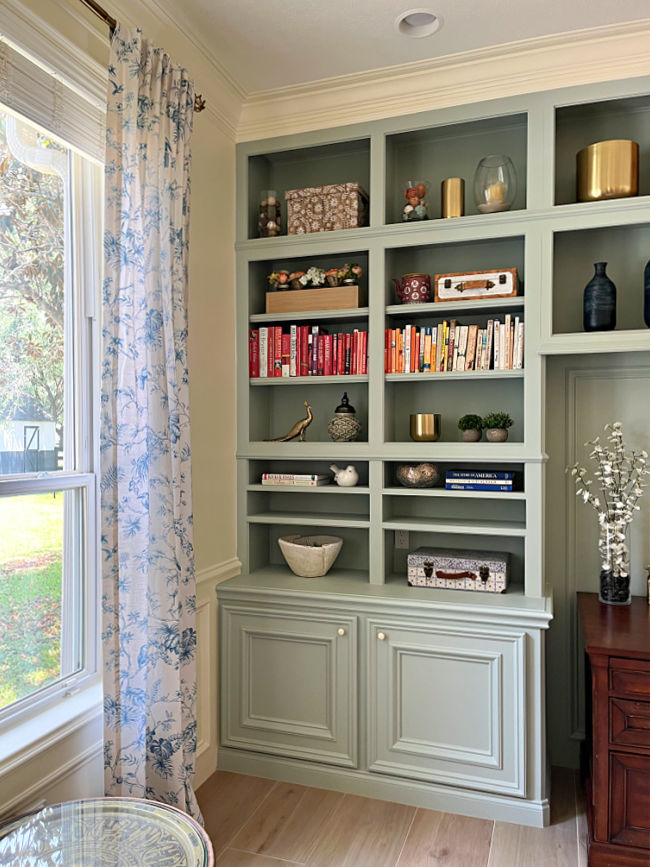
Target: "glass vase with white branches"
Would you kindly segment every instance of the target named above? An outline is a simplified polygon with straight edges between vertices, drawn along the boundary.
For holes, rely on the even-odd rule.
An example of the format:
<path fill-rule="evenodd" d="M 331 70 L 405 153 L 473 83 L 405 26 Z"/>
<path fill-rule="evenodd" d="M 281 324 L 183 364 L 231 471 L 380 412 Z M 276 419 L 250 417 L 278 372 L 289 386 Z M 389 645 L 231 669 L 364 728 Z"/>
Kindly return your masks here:
<path fill-rule="evenodd" d="M 647 463 L 649 454 L 645 451 L 626 450 L 621 422 L 606 425 L 608 445 L 601 445 L 599 436 L 584 445 L 593 447 L 589 457 L 597 464 L 592 479 L 588 479 L 587 470 L 577 463 L 566 469 L 571 473 L 577 489 L 575 494 L 593 507 L 598 516 L 599 532 L 598 548 L 601 558 L 599 597 L 602 602 L 625 605 L 630 603 L 630 566 L 628 532 L 635 513 L 640 509 L 638 502 L 646 486 L 642 478 L 650 472 Z M 600 496 L 596 496 L 591 489 L 598 486 Z"/>

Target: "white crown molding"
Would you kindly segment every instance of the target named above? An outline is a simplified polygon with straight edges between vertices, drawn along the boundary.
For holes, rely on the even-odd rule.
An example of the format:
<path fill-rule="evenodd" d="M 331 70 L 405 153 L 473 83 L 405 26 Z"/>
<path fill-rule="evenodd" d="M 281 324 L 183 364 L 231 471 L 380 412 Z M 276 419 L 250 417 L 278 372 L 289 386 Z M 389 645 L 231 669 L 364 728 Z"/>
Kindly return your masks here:
<path fill-rule="evenodd" d="M 445 57 L 271 90 L 248 93 L 236 135 L 239 142 L 389 117 L 495 98 L 601 81 L 636 77 L 650 72 L 650 18 L 637 22 L 594 28 L 452 55 Z"/>

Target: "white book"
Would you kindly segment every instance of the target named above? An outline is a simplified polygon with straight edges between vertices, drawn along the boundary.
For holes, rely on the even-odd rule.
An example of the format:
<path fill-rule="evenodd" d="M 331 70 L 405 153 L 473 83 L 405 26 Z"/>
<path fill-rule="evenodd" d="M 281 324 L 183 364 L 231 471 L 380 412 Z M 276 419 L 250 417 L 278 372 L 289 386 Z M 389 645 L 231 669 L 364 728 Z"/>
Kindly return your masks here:
<path fill-rule="evenodd" d="M 410 373 L 411 347 L 411 333 L 412 325 L 406 325 L 404 331 L 404 336 L 403 369 L 402 373 Z"/>
<path fill-rule="evenodd" d="M 289 377 L 297 377 L 298 352 L 297 337 L 297 325 L 293 324 L 290 327 L 290 354 Z"/>
<path fill-rule="evenodd" d="M 501 339 L 500 337 L 501 325 L 499 320 L 494 320 L 494 369 L 496 370 L 500 369 L 501 355 Z"/>
<path fill-rule="evenodd" d="M 502 365 L 502 369 L 510 369 L 510 358 L 511 354 L 510 349 L 511 319 L 511 314 L 507 313 L 505 316 L 504 327 Z"/>
<path fill-rule="evenodd" d="M 261 327 L 259 330 L 259 378 L 265 378 L 268 376 L 268 327 Z"/>
<path fill-rule="evenodd" d="M 519 330 L 520 318 L 517 314 L 514 319 L 513 334 L 512 366 L 513 370 L 517 367 L 517 363 L 519 343 Z"/>
<path fill-rule="evenodd" d="M 518 369 L 523 369 L 524 347 L 524 323 L 520 321 L 518 328 L 519 333 L 518 340 L 518 352 L 516 365 Z"/>
<path fill-rule="evenodd" d="M 467 351 L 469 327 L 465 325 L 459 327 L 460 328 L 457 357 L 456 360 L 455 369 L 462 371 L 466 370 Z"/>

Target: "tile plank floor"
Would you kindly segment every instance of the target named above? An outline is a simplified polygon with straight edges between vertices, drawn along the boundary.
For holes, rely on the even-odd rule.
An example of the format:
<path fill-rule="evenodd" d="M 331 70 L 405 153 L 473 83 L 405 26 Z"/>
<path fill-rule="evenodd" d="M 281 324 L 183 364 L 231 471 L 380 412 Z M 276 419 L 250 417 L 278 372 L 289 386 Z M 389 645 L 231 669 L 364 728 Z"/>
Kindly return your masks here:
<path fill-rule="evenodd" d="M 556 767 L 552 775 L 552 816 L 549 828 L 537 829 L 405 806 L 379 800 L 225 772 L 219 770 L 196 792 L 212 842 L 218 867 L 401 867 L 587 867 L 586 830 L 582 791 L 575 771 Z"/>

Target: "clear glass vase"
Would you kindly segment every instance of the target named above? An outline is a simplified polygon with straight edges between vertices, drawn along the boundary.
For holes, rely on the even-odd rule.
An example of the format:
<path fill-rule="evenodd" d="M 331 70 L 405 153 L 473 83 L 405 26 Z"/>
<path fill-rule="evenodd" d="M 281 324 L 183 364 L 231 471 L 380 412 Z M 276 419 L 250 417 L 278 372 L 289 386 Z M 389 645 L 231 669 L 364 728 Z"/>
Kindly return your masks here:
<path fill-rule="evenodd" d="M 508 156 L 501 154 L 485 156 L 479 161 L 474 178 L 474 192 L 477 208 L 480 213 L 491 213 L 509 210 L 514 200 L 517 187 L 517 179 L 514 165 Z"/>
<path fill-rule="evenodd" d="M 631 604 L 629 549 L 629 523 L 613 520 L 601 522 L 600 526 L 598 547 L 601 558 L 601 568 L 599 584 L 599 600 L 604 603 L 615 605 L 627 605 Z"/>

